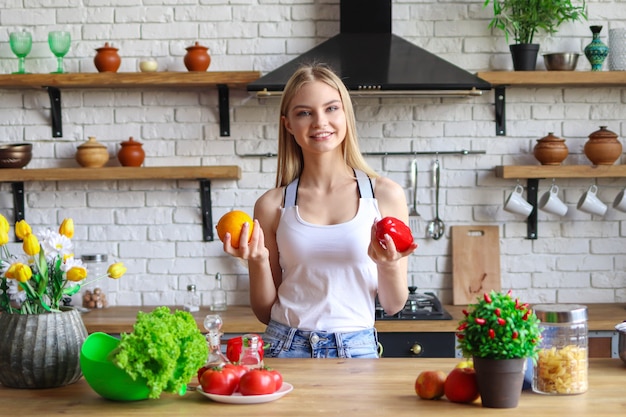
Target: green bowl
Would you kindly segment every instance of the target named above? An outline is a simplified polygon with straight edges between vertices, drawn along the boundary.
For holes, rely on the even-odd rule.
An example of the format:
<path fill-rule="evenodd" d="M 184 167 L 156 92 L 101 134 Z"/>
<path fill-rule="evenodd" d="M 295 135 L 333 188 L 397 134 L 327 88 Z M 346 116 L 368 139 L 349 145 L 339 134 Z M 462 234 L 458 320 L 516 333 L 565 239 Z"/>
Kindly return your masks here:
<path fill-rule="evenodd" d="M 100 332 L 96 332 L 89 335 L 86 339 L 81 349 L 80 359 L 80 363 L 83 375 L 90 386 L 94 391 L 106 399 L 118 401 L 134 401 L 148 399 L 149 390 L 146 383 L 145 379 L 141 379 L 133 380 L 127 373 L 116 366 L 108 359 L 108 355 L 118 346 L 120 340 L 105 333 Z"/>

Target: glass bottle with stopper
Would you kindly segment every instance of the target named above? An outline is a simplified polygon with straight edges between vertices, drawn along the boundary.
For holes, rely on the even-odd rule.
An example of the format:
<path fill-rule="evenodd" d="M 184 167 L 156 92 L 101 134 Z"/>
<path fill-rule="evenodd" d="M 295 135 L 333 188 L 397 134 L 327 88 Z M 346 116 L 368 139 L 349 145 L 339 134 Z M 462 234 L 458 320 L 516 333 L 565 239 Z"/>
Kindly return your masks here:
<path fill-rule="evenodd" d="M 263 361 L 260 356 L 259 351 L 259 336 L 254 334 L 246 334 L 242 336 L 242 350 L 239 363 L 249 369 L 258 369 L 263 367 Z"/>
<path fill-rule="evenodd" d="M 226 291 L 222 287 L 221 275 L 218 271 L 215 276 L 215 287 L 211 294 L 211 311 L 225 311 L 227 308 L 227 304 Z"/>
<path fill-rule="evenodd" d="M 221 329 L 223 322 L 220 316 L 216 314 L 214 315 L 207 315 L 204 320 L 204 326 L 207 331 L 206 338 L 209 349 L 209 353 L 205 367 L 216 367 L 221 368 L 226 364 L 230 363 L 221 350 L 221 338 L 222 334 Z"/>

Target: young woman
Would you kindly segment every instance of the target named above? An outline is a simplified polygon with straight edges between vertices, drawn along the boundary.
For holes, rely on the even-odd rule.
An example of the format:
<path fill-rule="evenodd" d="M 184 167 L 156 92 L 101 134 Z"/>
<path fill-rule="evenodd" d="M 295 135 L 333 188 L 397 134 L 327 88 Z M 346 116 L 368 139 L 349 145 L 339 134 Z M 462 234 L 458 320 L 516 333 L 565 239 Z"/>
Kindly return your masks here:
<path fill-rule="evenodd" d="M 224 251 L 248 261 L 251 306 L 258 319 L 268 325 L 263 339 L 271 344 L 266 354 L 270 357 L 377 357 L 377 336 L 374 327 L 375 296 L 387 313 L 396 313 L 403 308 L 408 297 L 407 272 L 407 257 L 418 247 L 415 243 L 403 253 L 398 252 L 389 235 L 382 244 L 375 236 L 375 223 L 383 217 L 392 216 L 408 222 L 408 211 L 404 190 L 390 179 L 378 176 L 366 163 L 359 150 L 353 109 L 348 91 L 336 74 L 323 64 L 301 67 L 293 75 L 285 87 L 280 108 L 280 123 L 276 187 L 263 194 L 255 204 L 253 233 L 249 243 L 245 241 L 249 225 L 243 227 L 239 249 L 232 248 L 230 236 L 225 237 Z"/>

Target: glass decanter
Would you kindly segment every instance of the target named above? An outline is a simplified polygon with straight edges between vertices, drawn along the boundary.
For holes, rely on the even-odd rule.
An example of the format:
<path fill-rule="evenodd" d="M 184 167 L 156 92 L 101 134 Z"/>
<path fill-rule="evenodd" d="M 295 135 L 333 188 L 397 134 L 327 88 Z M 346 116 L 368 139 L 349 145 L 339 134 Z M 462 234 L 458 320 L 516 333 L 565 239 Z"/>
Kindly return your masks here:
<path fill-rule="evenodd" d="M 210 368 L 215 367 L 221 368 L 222 367 L 230 362 L 222 352 L 221 349 L 221 338 L 222 334 L 221 329 L 223 322 L 220 315 L 214 314 L 212 315 L 207 315 L 204 320 L 204 326 L 207 331 L 206 337 L 209 350 L 207 361 L 205 366 Z"/>
<path fill-rule="evenodd" d="M 263 361 L 260 357 L 259 350 L 259 336 L 255 334 L 246 334 L 242 336 L 242 350 L 239 363 L 249 369 L 256 369 L 263 368 Z"/>

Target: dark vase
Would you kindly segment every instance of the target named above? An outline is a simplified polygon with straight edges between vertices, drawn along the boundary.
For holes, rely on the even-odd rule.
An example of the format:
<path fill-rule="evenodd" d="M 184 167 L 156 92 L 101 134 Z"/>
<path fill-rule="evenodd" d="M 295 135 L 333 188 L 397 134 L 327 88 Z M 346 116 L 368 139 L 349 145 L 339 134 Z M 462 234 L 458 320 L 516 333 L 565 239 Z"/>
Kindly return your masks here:
<path fill-rule="evenodd" d="M 509 46 L 513 62 L 513 67 L 515 71 L 533 71 L 536 69 L 536 65 L 539 48 L 539 44 L 513 44 Z"/>
<path fill-rule="evenodd" d="M 517 408 L 524 381 L 526 358 L 512 359 L 498 359 L 480 358 L 474 357 L 473 360 L 482 406 L 489 408 Z"/>
<path fill-rule="evenodd" d="M 601 41 L 600 37 L 600 33 L 602 29 L 602 25 L 595 25 L 590 27 L 591 32 L 592 30 L 593 40 L 584 49 L 584 53 L 591 65 L 591 71 L 601 71 L 605 60 L 609 53 L 609 47 Z"/>

